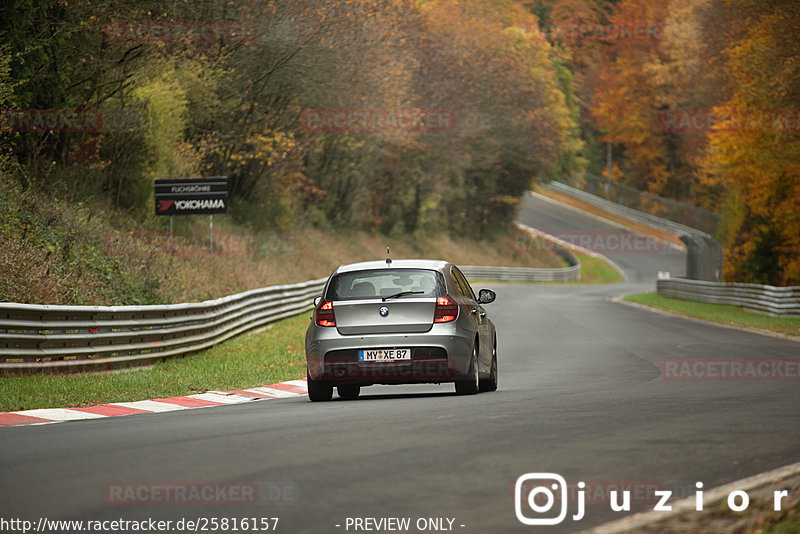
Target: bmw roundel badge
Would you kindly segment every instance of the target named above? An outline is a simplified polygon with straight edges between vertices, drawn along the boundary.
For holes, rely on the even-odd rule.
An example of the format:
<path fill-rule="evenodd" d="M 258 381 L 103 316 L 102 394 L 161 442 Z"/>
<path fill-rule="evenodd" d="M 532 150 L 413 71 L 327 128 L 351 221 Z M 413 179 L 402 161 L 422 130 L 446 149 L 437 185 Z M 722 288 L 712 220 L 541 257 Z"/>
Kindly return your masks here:
<path fill-rule="evenodd" d="M 381 317 L 386 317 L 389 315 L 389 311 L 388 307 L 384 306 L 383 306 L 379 309 L 379 313 Z"/>

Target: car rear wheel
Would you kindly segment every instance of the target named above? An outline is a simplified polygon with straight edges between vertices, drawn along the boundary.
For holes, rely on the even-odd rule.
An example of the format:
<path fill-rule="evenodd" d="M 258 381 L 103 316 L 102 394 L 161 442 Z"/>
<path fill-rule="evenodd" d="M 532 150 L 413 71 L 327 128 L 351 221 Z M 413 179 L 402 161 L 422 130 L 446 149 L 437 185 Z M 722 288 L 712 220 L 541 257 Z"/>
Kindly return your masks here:
<path fill-rule="evenodd" d="M 324 401 L 330 401 L 332 397 L 333 388 L 329 383 L 321 381 L 314 381 L 307 375 L 308 396 L 311 402 Z"/>
<path fill-rule="evenodd" d="M 482 380 L 480 382 L 480 391 L 495 391 L 497 388 L 498 379 L 497 360 L 497 354 L 496 339 L 493 346 L 492 355 L 492 360 L 490 370 L 490 375 L 488 379 Z"/>
<path fill-rule="evenodd" d="M 456 393 L 462 395 L 471 395 L 477 393 L 479 389 L 478 362 L 478 347 L 477 342 L 474 343 L 468 378 L 455 381 L 455 385 Z"/>
<path fill-rule="evenodd" d="M 350 400 L 355 399 L 359 396 L 360 392 L 360 386 L 356 385 L 341 385 L 337 387 L 337 392 L 339 397 L 343 399 Z"/>

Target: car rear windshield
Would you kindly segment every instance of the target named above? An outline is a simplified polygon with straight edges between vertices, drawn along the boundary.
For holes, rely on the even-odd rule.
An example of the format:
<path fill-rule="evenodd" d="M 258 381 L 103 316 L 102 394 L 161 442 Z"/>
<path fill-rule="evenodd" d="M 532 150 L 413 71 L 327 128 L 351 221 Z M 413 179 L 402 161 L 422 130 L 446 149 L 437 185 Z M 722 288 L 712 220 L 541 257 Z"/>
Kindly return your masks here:
<path fill-rule="evenodd" d="M 421 269 L 378 269 L 353 272 L 347 272 L 336 275 L 331 282 L 327 294 L 327 300 L 350 300 L 386 297 L 407 291 L 420 292 L 402 298 L 423 297 L 433 297 L 438 296 L 441 280 L 440 275 L 437 271 Z"/>

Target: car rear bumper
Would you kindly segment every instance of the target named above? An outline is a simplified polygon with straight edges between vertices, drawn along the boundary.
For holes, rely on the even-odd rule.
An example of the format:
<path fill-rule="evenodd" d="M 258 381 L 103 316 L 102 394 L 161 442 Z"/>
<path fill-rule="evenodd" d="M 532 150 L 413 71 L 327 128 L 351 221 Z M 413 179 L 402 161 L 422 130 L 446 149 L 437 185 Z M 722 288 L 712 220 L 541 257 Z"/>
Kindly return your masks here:
<path fill-rule="evenodd" d="M 373 384 L 388 384 L 450 382 L 468 375 L 472 353 L 472 334 L 467 332 L 462 333 L 453 325 L 435 325 L 430 332 L 416 334 L 389 334 L 344 336 L 338 333 L 335 328 L 311 328 L 306 339 L 306 352 L 309 376 L 313 380 L 329 381 L 334 383 Z M 358 362 L 358 351 L 362 349 L 379 349 L 410 348 L 412 360 L 389 362 Z"/>

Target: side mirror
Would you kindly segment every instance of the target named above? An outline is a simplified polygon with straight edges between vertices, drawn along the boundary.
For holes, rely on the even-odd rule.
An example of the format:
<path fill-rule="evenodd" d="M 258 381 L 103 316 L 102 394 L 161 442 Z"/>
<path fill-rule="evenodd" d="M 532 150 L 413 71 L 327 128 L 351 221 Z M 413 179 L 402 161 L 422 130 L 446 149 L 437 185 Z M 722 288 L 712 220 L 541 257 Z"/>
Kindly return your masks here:
<path fill-rule="evenodd" d="M 480 289 L 479 294 L 478 302 L 481 304 L 487 304 L 493 302 L 496 298 L 496 293 L 489 289 Z"/>
<path fill-rule="evenodd" d="M 322 298 L 322 296 L 316 296 L 313 301 L 314 307 L 315 308 L 317 308 Z"/>

